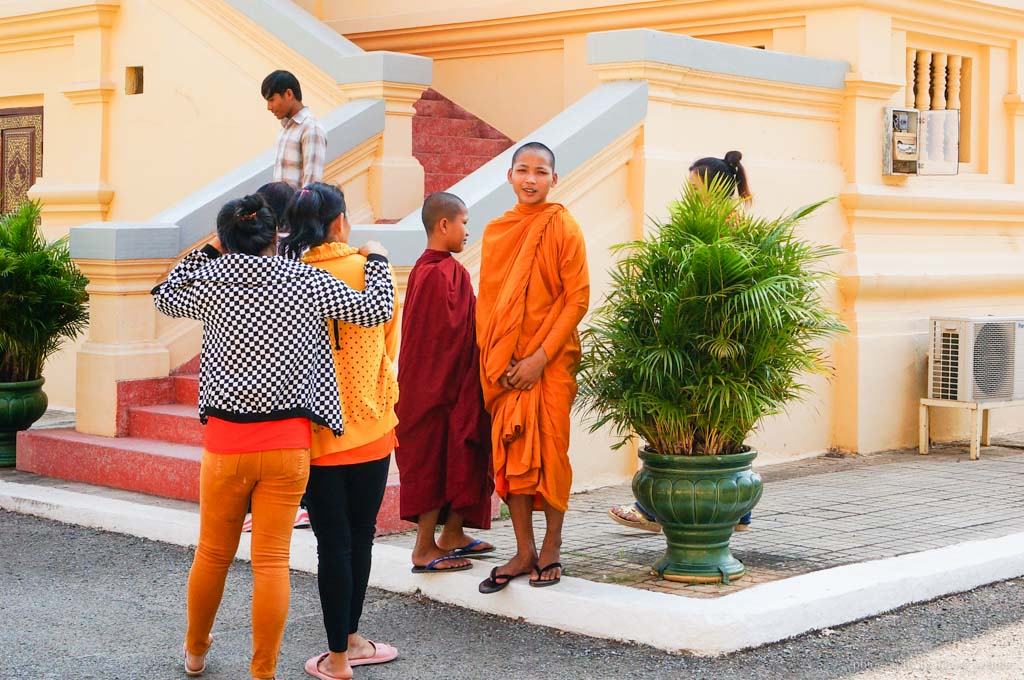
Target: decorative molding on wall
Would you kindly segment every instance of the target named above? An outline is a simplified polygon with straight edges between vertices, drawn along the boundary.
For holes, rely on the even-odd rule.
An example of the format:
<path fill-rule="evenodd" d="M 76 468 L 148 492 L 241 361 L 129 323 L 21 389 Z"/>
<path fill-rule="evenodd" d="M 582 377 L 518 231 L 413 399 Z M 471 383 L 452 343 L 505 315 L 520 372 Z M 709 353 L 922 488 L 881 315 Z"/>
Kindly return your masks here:
<path fill-rule="evenodd" d="M 749 2 L 735 0 L 695 3 L 691 0 L 656 0 L 622 5 L 548 12 L 521 16 L 491 17 L 438 25 L 436 15 L 429 20 L 421 14 L 402 17 L 410 25 L 376 30 L 363 30 L 368 22 L 361 20 L 329 20 L 325 22 L 367 50 L 382 49 L 406 51 L 441 59 L 454 57 L 493 54 L 512 51 L 528 51 L 543 43 L 560 42 L 565 35 L 581 34 L 612 29 L 650 28 L 699 34 L 744 32 L 754 30 L 803 26 L 802 12 L 796 13 L 793 8 L 800 4 L 792 1 L 759 0 L 756 13 L 751 11 Z M 380 19 L 377 23 L 384 24 L 389 19 Z"/>
<path fill-rule="evenodd" d="M 528 45 L 569 35 L 614 29 L 647 28 L 705 36 L 762 29 L 801 27 L 808 12 L 854 5 L 892 15 L 895 27 L 944 35 L 951 31 L 962 40 L 970 33 L 972 39 L 996 44 L 1015 39 L 1024 33 L 1024 14 L 1021 10 L 977 0 L 860 0 L 854 4 L 846 0 L 757 0 L 718 0 L 702 2 L 691 0 L 649 0 L 618 5 L 508 16 L 499 16 L 499 11 L 479 10 L 477 17 L 438 24 L 437 15 L 426 10 L 372 19 L 327 19 L 326 23 L 366 50 L 384 49 L 411 52 L 440 59 L 457 56 L 460 50 L 466 56 L 501 53 L 492 50 Z"/>
<path fill-rule="evenodd" d="M 865 74 L 857 72 L 851 72 L 846 75 L 845 80 L 846 89 L 844 93 L 846 96 L 878 100 L 886 102 L 890 100 L 894 94 L 904 88 L 904 83 L 893 79 L 889 76 L 882 74 Z"/>
<path fill-rule="evenodd" d="M 110 81 L 91 81 L 85 82 L 72 83 L 62 92 L 68 100 L 75 104 L 94 104 L 99 103 L 104 104 L 109 102 L 116 90 L 115 84 Z"/>
<path fill-rule="evenodd" d="M 728 44 L 648 29 L 633 29 L 592 33 L 587 36 L 587 62 L 595 68 L 622 63 L 653 63 L 699 71 L 807 87 L 840 89 L 844 87 L 844 79 L 850 69 L 846 62 L 830 59 L 823 59 Z"/>
<path fill-rule="evenodd" d="M 79 259 L 75 262 L 89 280 L 88 291 L 92 294 L 141 294 L 149 295 L 153 286 L 163 278 L 176 261 L 165 259 L 120 261 L 106 260 Z"/>
<path fill-rule="evenodd" d="M 1024 94 L 1016 93 L 1006 94 L 1003 101 L 1009 112 L 1016 116 L 1024 115 Z"/>
<path fill-rule="evenodd" d="M 959 177 L 943 178 L 928 178 L 929 187 L 908 191 L 902 188 L 887 190 L 883 187 L 851 185 L 839 195 L 841 204 L 850 219 L 893 220 L 907 226 L 915 223 L 926 229 L 937 222 L 962 224 L 966 228 L 982 223 L 994 222 L 1024 225 L 1024 197 L 1015 185 L 994 185 L 978 182 L 966 183 Z"/>
<path fill-rule="evenodd" d="M 45 212 L 56 213 L 95 213 L 101 218 L 106 214 L 115 194 L 114 190 L 108 183 L 71 183 L 49 182 L 44 178 L 34 184 L 29 191 L 29 197 L 43 202 Z"/>
<path fill-rule="evenodd" d="M 121 0 L 19 0 L 0 4 L 0 47 L 13 43 L 21 43 L 27 40 L 32 47 L 36 47 L 35 42 L 47 37 L 60 39 L 60 44 L 79 30 L 98 28 L 110 28 L 120 8 Z M 24 49 L 24 45 L 19 44 L 18 49 Z"/>
<path fill-rule="evenodd" d="M 774 116 L 817 120 L 838 121 L 843 91 L 826 88 L 818 88 L 733 76 L 649 62 L 604 65 L 596 68 L 599 76 L 605 81 L 646 80 L 650 85 L 650 100 L 679 105 L 763 114 Z"/>
<path fill-rule="evenodd" d="M 387 114 L 412 117 L 415 113 L 413 105 L 417 102 L 428 85 L 424 84 L 415 84 L 381 81 L 372 81 L 346 84 L 341 84 L 340 87 L 350 100 L 363 99 L 385 99 Z"/>

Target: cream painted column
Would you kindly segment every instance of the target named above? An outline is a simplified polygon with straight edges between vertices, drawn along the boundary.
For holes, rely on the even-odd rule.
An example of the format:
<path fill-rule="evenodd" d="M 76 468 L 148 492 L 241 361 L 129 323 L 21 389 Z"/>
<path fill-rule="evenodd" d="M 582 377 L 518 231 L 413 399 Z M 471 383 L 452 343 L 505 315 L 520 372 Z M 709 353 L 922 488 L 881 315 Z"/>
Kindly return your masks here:
<path fill-rule="evenodd" d="M 858 245 L 856 218 L 847 214 L 848 229 L 841 245 L 847 253 L 840 267 L 840 317 L 850 330 L 849 334 L 838 341 L 835 347 L 835 377 L 833 385 L 836 406 L 833 419 L 833 445 L 841 450 L 852 451 L 867 450 L 861 433 L 868 420 L 865 416 L 864 400 L 877 400 L 877 395 L 872 395 L 873 386 L 864 376 L 871 360 L 870 350 L 865 348 L 862 337 L 864 329 L 859 308 L 860 276 L 857 259 Z M 866 76 L 860 73 L 851 73 L 847 75 L 840 120 L 841 155 L 845 179 L 850 185 L 876 185 L 882 183 L 883 110 L 904 87 L 902 80 L 887 76 Z"/>
<path fill-rule="evenodd" d="M 844 179 L 854 195 L 860 186 L 877 186 L 884 182 L 882 175 L 883 111 L 887 105 L 903 105 L 907 97 L 905 93 L 906 66 L 893 55 L 906 53 L 905 34 L 894 34 L 891 15 L 861 7 L 846 7 L 811 12 L 807 15 L 805 32 L 806 52 L 809 56 L 846 60 L 851 66 L 851 73 L 847 74 L 840 117 L 839 136 Z M 846 451 L 872 450 L 876 437 L 865 431 L 872 425 L 872 400 L 877 403 L 880 386 L 872 378 L 873 351 L 878 351 L 878 346 L 871 346 L 871 320 L 865 323 L 858 258 L 858 224 L 852 210 L 856 198 L 844 202 L 847 212 L 847 231 L 841 243 L 847 254 L 840 266 L 840 316 L 851 332 L 835 344 L 834 410 L 832 420 L 833 446 Z"/>
<path fill-rule="evenodd" d="M 171 367 L 168 349 L 156 339 L 156 311 L 149 291 L 163 279 L 173 264 L 173 260 L 76 260 L 77 264 L 90 281 L 88 289 L 90 296 L 90 322 L 87 340 L 78 352 L 76 383 L 77 387 L 76 428 L 79 432 L 107 436 L 117 436 L 117 381 L 168 376 Z"/>
<path fill-rule="evenodd" d="M 412 154 L 412 118 L 415 113 L 414 105 L 428 86 L 424 84 L 401 83 L 384 81 L 338 84 L 342 91 L 351 99 L 385 99 L 385 125 L 382 143 L 370 171 L 370 197 L 374 219 L 400 219 L 418 208 L 423 201 L 424 173 L 423 167 Z"/>
<path fill-rule="evenodd" d="M 59 124 L 75 131 L 74 135 L 59 135 L 61 139 L 74 144 L 74 149 L 50 149 L 46 128 L 53 123 L 46 116 L 48 106 L 44 105 L 44 175 L 29 192 L 30 197 L 42 201 L 42 225 L 44 233 L 49 239 L 66 235 L 69 227 L 86 222 L 105 220 L 114 191 L 107 182 L 107 163 L 109 139 L 108 105 L 116 87 L 109 79 L 109 54 L 110 28 L 119 9 L 118 5 L 95 3 L 90 23 L 75 30 L 72 68 L 69 74 L 71 81 L 61 91 L 71 104 L 66 116 L 59 120 Z M 56 164 L 48 160 L 58 153 L 65 162 Z M 58 176 L 47 169 L 59 166 L 63 172 Z"/>
<path fill-rule="evenodd" d="M 1011 51 L 1010 66 L 1010 92 L 1005 96 L 1004 101 L 1009 116 L 1008 125 L 1008 182 L 1019 185 L 1024 185 L 1024 40 L 1016 40 Z"/>

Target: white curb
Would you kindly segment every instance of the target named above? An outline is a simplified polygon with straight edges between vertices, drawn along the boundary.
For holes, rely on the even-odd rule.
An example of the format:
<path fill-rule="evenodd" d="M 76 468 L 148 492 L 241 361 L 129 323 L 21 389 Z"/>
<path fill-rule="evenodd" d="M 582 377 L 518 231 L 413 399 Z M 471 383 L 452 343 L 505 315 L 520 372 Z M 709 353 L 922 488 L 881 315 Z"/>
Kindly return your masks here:
<path fill-rule="evenodd" d="M 892 558 L 833 568 L 759 585 L 716 599 L 697 599 L 566 577 L 555 588 L 531 589 L 523 576 L 499 594 L 480 595 L 476 585 L 487 575 L 479 564 L 476 569 L 444 575 L 412 575 L 409 549 L 388 545 L 375 545 L 371 586 L 398 593 L 420 593 L 434 600 L 581 634 L 645 644 L 670 651 L 684 651 L 704 655 L 721 654 L 785 639 L 810 631 L 862 619 L 909 604 L 1024 575 L 1024 532 L 996 539 L 976 541 Z M 194 546 L 198 535 L 198 514 L 63 490 L 0 481 L 0 509 L 185 546 Z M 310 573 L 316 573 L 315 539 L 310 532 L 293 533 L 291 568 Z M 244 534 L 237 557 L 249 559 L 249 537 Z"/>

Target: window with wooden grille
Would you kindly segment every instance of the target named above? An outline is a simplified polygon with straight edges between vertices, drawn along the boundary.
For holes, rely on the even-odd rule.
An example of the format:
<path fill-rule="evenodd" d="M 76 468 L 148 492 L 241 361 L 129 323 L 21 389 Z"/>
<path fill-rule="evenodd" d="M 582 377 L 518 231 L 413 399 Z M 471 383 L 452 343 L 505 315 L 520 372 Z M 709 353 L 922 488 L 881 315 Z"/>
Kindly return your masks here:
<path fill-rule="evenodd" d="M 965 56 L 929 50 L 907 49 L 907 72 L 906 105 L 922 111 L 935 110 L 960 110 L 960 132 L 959 161 L 965 163 L 970 161 L 971 99 L 972 59 Z"/>

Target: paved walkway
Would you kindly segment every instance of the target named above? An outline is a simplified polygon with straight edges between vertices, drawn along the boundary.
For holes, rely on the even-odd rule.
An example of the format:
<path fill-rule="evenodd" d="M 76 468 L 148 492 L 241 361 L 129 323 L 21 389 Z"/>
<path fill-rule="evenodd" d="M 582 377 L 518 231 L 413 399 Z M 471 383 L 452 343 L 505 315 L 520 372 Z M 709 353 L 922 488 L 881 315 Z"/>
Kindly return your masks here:
<path fill-rule="evenodd" d="M 1002 440 L 1003 445 L 984 449 L 981 460 L 970 462 L 966 448 L 937 448 L 927 457 L 908 451 L 860 456 L 822 457 L 765 468 L 761 473 L 766 485 L 749 531 L 733 535 L 733 554 L 748 567 L 748 575 L 727 585 L 689 585 L 663 581 L 652 575 L 649 565 L 659 558 L 664 548 L 664 536 L 621 526 L 607 518 L 607 508 L 634 500 L 627 484 L 572 496 L 565 523 L 562 559 L 566 575 L 691 597 L 718 597 L 762 583 L 822 569 L 953 545 L 976 539 L 994 538 L 1024 531 L 1024 441 L 1019 437 Z M 481 560 L 498 565 L 513 553 L 515 543 L 510 520 L 496 521 L 491 530 L 473 534 L 498 546 L 497 553 Z M 411 548 L 413 534 L 396 534 L 378 540 Z M 543 514 L 536 514 L 538 541 L 543 529 Z"/>
<path fill-rule="evenodd" d="M 578 636 L 412 597 L 371 590 L 360 627 L 366 635 L 397 645 L 401 656 L 392 664 L 356 669 L 357 680 L 539 680 L 593 680 L 711 678 L 718 680 L 961 680 L 1019 680 L 1024 654 L 1018 641 L 1024 636 L 1024 581 L 1016 580 L 937 600 L 871 619 L 721 658 L 704 658 Z M 5 579 L 0 594 L 0 678 L 7 680 L 183 680 L 180 652 L 185 620 L 184 591 L 192 550 L 0 511 L 0 557 Z M 252 586 L 249 564 L 235 563 L 229 574 L 224 602 L 214 628 L 216 639 L 204 680 L 246 679 L 251 643 L 249 602 Z M 307 657 L 326 648 L 315 577 L 298 571 L 292 575 L 291 605 L 278 668 L 280 680 L 310 680 L 301 668 Z"/>

